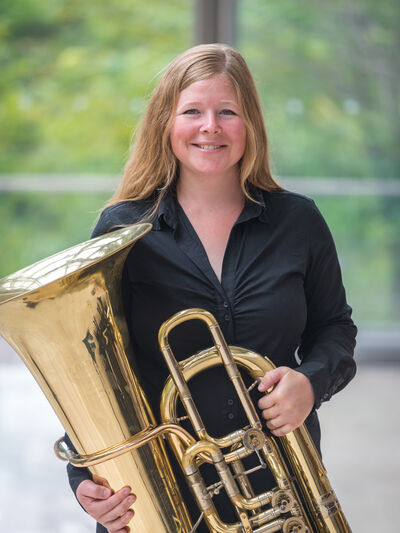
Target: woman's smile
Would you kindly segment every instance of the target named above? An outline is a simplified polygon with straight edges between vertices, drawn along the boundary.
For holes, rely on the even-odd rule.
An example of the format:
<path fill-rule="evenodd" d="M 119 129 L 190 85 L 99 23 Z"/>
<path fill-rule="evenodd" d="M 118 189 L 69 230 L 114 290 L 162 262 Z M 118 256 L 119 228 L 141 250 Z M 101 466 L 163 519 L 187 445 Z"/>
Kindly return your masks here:
<path fill-rule="evenodd" d="M 203 144 L 196 144 L 194 145 L 201 149 L 207 151 L 215 151 L 224 147 L 226 145 L 213 145 L 207 144 L 209 145 Z"/>

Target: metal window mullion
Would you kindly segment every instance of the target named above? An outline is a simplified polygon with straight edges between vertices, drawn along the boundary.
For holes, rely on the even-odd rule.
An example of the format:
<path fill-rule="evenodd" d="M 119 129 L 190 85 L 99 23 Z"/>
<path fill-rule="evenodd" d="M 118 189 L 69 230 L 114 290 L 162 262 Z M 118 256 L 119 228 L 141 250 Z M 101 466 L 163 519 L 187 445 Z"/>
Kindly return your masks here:
<path fill-rule="evenodd" d="M 195 38 L 196 44 L 219 42 L 235 45 L 237 31 L 236 16 L 237 0 L 196 0 L 195 7 Z"/>

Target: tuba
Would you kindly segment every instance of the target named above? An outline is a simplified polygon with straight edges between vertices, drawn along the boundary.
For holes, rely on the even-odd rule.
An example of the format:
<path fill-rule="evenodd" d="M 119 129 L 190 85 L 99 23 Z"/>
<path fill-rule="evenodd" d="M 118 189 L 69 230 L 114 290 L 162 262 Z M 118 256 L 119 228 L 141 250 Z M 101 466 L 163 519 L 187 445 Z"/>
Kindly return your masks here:
<path fill-rule="evenodd" d="M 152 229 L 150 224 L 136 224 L 93 239 L 54 255 L 0 280 L 0 333 L 19 355 L 41 388 L 73 443 L 74 449 L 70 449 L 63 437 L 55 443 L 56 455 L 78 467 L 88 467 L 92 473 L 106 478 L 115 490 L 129 484 L 136 494 L 135 515 L 130 524 L 136 533 L 194 533 L 197 527 L 192 522 L 177 484 L 166 450 L 166 439 L 179 462 L 203 518 L 211 532 L 220 533 L 350 533 L 350 528 L 328 479 L 325 468 L 304 425 L 278 440 L 265 431 L 248 393 L 274 365 L 266 358 L 242 348 L 228 346 L 213 315 L 201 309 L 190 309 L 177 313 L 162 325 L 159 332 L 159 344 L 170 373 L 161 397 L 161 424 L 157 424 L 137 375 L 122 303 L 120 283 L 124 262 L 134 243 Z M 223 365 L 236 390 L 248 420 L 248 425 L 222 437 L 216 438 L 208 434 L 190 393 L 188 383 L 193 376 L 217 365 Z M 215 345 L 178 363 L 168 343 L 168 335 L 176 325 L 193 319 L 205 321 Z M 275 488 L 255 495 L 251 484 L 252 470 L 245 470 L 243 459 L 255 454 L 258 461 L 257 469 L 270 468 L 276 482 Z M 220 518 L 212 496 L 224 489 L 236 511 L 237 523 L 225 523 Z M 213 463 L 220 481 L 207 488 L 201 474 L 203 463 Z M 183 428 L 177 413 L 178 399 L 182 404 L 193 429 L 192 433 Z M 246 388 L 239 370 L 245 370 L 253 380 L 253 386 Z"/>

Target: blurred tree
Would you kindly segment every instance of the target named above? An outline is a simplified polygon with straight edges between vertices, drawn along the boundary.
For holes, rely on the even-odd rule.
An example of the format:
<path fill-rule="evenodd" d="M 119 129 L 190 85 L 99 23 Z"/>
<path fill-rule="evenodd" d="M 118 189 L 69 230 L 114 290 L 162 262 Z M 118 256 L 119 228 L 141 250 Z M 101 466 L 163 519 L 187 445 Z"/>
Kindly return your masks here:
<path fill-rule="evenodd" d="M 108 195 L 102 194 L 88 194 L 74 193 L 61 195 L 46 193 L 11 193 L 0 196 L 0 226 L 2 230 L 0 238 L 2 253 L 0 257 L 0 278 L 16 270 L 70 246 L 88 239 L 101 207 L 105 202 Z"/>
<path fill-rule="evenodd" d="M 379 177 L 386 176 L 400 179 L 400 153 L 399 149 L 400 133 L 400 86 L 399 82 L 400 68 L 400 11 L 398 3 L 394 4 L 390 2 L 383 4 L 368 2 L 365 11 L 358 10 L 356 4 L 346 3 L 342 1 L 343 9 L 341 16 L 351 53 L 346 55 L 350 59 L 353 75 L 352 81 L 358 98 L 366 112 L 361 114 L 360 121 L 363 133 L 363 140 L 367 156 L 371 163 L 372 175 Z M 398 199 L 383 197 L 381 201 L 381 210 L 391 229 L 388 240 L 391 254 L 391 262 L 393 266 L 391 291 L 393 311 L 400 316 L 400 212 Z"/>
<path fill-rule="evenodd" d="M 137 125 L 158 73 L 172 58 L 191 45 L 192 5 L 186 0 L 134 0 L 93 0 L 86 2 L 74 0 L 1 0 L 0 8 L 0 173 L 44 173 L 91 172 L 119 174 L 125 162 L 132 131 Z M 72 195 L 1 193 L 0 198 L 0 248 L 7 251 L 0 259 L 0 276 L 5 275 L 34 261 L 89 237 L 91 227 L 106 199 L 106 194 L 91 194 Z"/>
<path fill-rule="evenodd" d="M 378 3 L 372 0 L 339 0 L 333 3 L 314 0 L 267 2 L 263 0 L 249 0 L 240 3 L 240 47 L 250 64 L 258 82 L 266 110 L 267 126 L 271 134 L 273 155 L 281 175 L 381 177 L 399 177 L 400 153 L 398 149 L 400 101 L 398 78 L 400 65 L 398 50 L 400 37 L 400 4 L 394 0 Z"/>
<path fill-rule="evenodd" d="M 2 127 L 0 142 L 0 172 L 119 172 L 124 162 L 132 129 L 136 126 L 157 74 L 170 59 L 190 45 L 191 7 L 186 0 L 165 1 L 161 0 L 94 0 L 90 2 L 75 0 L 2 0 L 0 7 L 0 66 L 2 73 L 0 84 L 0 120 Z"/>

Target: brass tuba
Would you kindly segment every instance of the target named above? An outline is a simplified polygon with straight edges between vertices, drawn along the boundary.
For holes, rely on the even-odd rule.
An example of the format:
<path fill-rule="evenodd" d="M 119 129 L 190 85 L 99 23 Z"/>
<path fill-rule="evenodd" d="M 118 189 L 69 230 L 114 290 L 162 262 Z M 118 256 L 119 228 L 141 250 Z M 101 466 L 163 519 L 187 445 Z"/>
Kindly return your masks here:
<path fill-rule="evenodd" d="M 176 314 L 160 327 L 159 342 L 170 372 L 161 400 L 161 422 L 158 426 L 134 370 L 135 365 L 124 315 L 120 287 L 123 264 L 133 244 L 151 229 L 151 224 L 137 224 L 88 241 L 43 260 L 0 280 L 0 333 L 18 353 L 43 391 L 74 445 L 76 452 L 68 448 L 63 438 L 55 443 L 56 454 L 77 466 L 89 467 L 92 473 L 106 478 L 115 490 L 130 484 L 137 496 L 132 527 L 136 533 L 189 533 L 195 530 L 177 485 L 164 445 L 166 436 L 183 470 L 203 518 L 212 533 L 270 533 L 280 531 L 287 533 L 350 533 L 350 529 L 327 477 L 326 472 L 305 426 L 279 439 L 284 452 L 284 459 L 276 440 L 264 431 L 238 368 L 246 369 L 256 384 L 263 375 L 274 367 L 269 360 L 242 348 L 228 347 L 213 315 L 201 309 L 190 309 Z M 248 425 L 220 438 L 209 436 L 189 391 L 188 381 L 197 373 L 223 363 L 236 390 L 248 419 Z M 178 324 L 191 318 L 205 321 L 215 342 L 213 347 L 178 363 L 168 344 L 168 333 Z M 242 459 L 256 453 L 260 468 L 269 467 L 277 483 L 274 489 L 255 495 L 251 486 L 251 471 L 245 471 Z M 225 489 L 239 520 L 232 524 L 222 522 L 212 500 L 213 494 Z M 213 463 L 221 481 L 207 488 L 201 475 L 201 464 Z M 177 413 L 178 397 L 182 403 L 197 439 L 180 425 Z"/>

